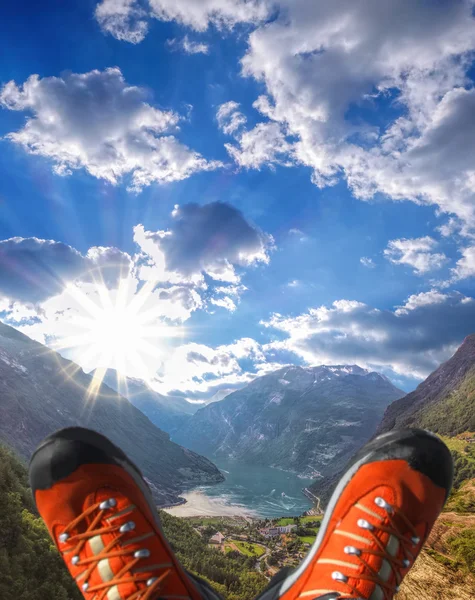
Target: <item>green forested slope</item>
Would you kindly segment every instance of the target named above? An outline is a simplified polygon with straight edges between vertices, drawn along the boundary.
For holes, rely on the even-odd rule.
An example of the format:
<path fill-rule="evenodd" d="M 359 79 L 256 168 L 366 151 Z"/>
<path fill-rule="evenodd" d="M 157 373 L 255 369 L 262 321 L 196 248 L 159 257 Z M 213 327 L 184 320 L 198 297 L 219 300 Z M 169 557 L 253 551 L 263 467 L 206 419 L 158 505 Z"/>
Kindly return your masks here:
<path fill-rule="evenodd" d="M 475 366 L 465 376 L 456 389 L 437 401 L 423 407 L 414 413 L 409 424 L 431 430 L 442 435 L 453 436 L 468 431 L 475 431 Z"/>
<path fill-rule="evenodd" d="M 0 600 L 79 600 L 81 596 L 66 570 L 41 520 L 35 514 L 27 479 L 26 469 L 8 450 L 0 445 Z"/>

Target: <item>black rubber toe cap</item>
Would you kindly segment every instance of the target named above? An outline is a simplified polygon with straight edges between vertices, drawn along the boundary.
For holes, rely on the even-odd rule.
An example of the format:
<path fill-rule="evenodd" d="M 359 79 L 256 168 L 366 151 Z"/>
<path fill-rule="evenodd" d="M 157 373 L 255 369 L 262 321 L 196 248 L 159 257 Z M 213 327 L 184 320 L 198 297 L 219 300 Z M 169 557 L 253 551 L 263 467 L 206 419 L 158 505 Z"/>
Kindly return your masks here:
<path fill-rule="evenodd" d="M 449 494 L 452 486 L 453 476 L 453 461 L 449 449 L 437 436 L 427 431 L 419 429 L 404 429 L 402 430 L 395 430 L 377 437 L 364 446 L 351 461 L 350 466 L 358 462 L 362 464 L 384 460 L 402 459 L 407 461 L 411 468 L 422 473 L 431 479 L 434 484 L 446 490 L 446 498 Z"/>
<path fill-rule="evenodd" d="M 79 467 L 84 464 L 111 464 L 122 466 L 126 463 L 132 464 L 125 454 L 106 437 L 94 431 L 78 427 L 71 427 L 56 432 L 45 439 L 39 446 L 32 457 L 29 468 L 30 484 L 34 495 L 36 490 L 50 489 L 53 485 L 71 474 Z"/>

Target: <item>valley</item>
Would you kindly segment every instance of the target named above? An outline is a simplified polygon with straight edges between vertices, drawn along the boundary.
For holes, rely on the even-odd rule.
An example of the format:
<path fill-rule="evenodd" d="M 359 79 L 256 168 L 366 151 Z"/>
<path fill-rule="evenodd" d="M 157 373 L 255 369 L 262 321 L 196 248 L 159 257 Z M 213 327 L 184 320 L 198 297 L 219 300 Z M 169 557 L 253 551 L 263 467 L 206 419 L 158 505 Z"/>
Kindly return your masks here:
<path fill-rule="evenodd" d="M 456 353 L 413 392 L 405 396 L 380 375 L 352 366 L 300 368 L 290 366 L 256 380 L 244 388 L 197 410 L 163 397 L 158 398 L 140 380 L 128 381 L 129 400 L 104 382 L 98 384 L 81 369 L 11 328 L 0 324 L 0 379 L 3 391 L 0 407 L 0 440 L 25 460 L 41 436 L 58 427 L 81 424 L 102 430 L 127 451 L 143 470 L 159 506 L 173 506 L 161 511 L 163 527 L 180 559 L 187 568 L 209 581 L 228 600 L 248 600 L 258 594 L 281 567 L 297 567 L 316 538 L 326 503 L 346 459 L 373 434 L 403 425 L 429 427 L 439 434 L 452 452 L 455 468 L 454 489 L 423 550 L 397 596 L 397 600 L 470 600 L 475 593 L 475 437 L 474 426 L 475 336 L 469 336 Z M 7 580 L 15 570 L 15 556 L 40 564 L 47 563 L 49 571 L 56 574 L 55 580 L 47 583 L 53 597 L 70 600 L 77 597 L 48 541 L 42 523 L 36 518 L 27 487 L 26 469 L 11 452 L 0 446 L 2 477 L 0 492 L 4 528 L 14 541 L 7 547 L 0 546 L 0 566 Z M 18 597 L 41 600 L 32 584 L 17 573 L 18 586 L 13 597 L 0 578 L 0 597 L 13 600 Z M 171 441 L 171 431 L 193 448 L 197 438 L 188 427 L 197 422 L 204 457 Z M 304 439 L 315 445 L 313 454 L 308 454 Z M 153 423 L 153 416 L 170 431 L 162 430 Z M 299 442 L 289 448 L 288 444 L 293 437 Z M 94 386 L 94 398 L 86 392 Z M 105 379 L 113 386 L 110 372 Z M 281 443 L 282 453 L 274 451 Z"/>

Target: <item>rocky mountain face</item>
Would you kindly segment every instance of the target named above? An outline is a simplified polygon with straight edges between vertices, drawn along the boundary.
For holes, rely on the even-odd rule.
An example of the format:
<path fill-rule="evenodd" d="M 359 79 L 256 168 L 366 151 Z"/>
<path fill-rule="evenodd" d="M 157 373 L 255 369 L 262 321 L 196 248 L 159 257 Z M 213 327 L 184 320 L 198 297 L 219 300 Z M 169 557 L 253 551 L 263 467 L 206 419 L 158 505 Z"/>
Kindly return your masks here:
<path fill-rule="evenodd" d="M 105 374 L 103 381 L 111 388 L 126 398 L 145 415 L 158 427 L 169 434 L 174 440 L 174 434 L 184 426 L 190 418 L 198 409 L 202 405 L 191 403 L 181 397 L 177 397 L 165 396 L 153 390 L 141 379 L 120 377 L 116 371 L 109 369 Z"/>
<path fill-rule="evenodd" d="M 451 437 L 466 432 L 475 432 L 475 333 L 466 338 L 455 354 L 432 373 L 412 392 L 396 400 L 388 406 L 375 434 L 379 435 L 395 428 L 412 427 L 425 428 L 442 435 Z M 323 504 L 327 502 L 341 475 L 341 470 L 336 470 L 333 474 L 315 482 L 309 489 L 320 498 Z M 471 462 L 468 457 L 451 447 L 454 459 L 457 483 L 475 476 L 475 461 Z"/>
<path fill-rule="evenodd" d="M 231 393 L 222 400 L 199 409 L 176 436 L 178 442 L 210 457 L 230 457 L 249 462 L 291 470 L 310 477 L 332 471 L 347 460 L 362 443 L 372 436 L 388 404 L 403 395 L 389 380 L 377 373 L 354 366 L 326 366 L 306 368 L 290 366 L 258 378 L 242 389 Z"/>
<path fill-rule="evenodd" d="M 391 404 L 386 411 L 377 432 L 382 433 L 395 428 L 411 426 L 426 428 L 435 432 L 446 435 L 454 435 L 467 431 L 475 431 L 475 333 L 466 338 L 453 357 L 443 364 L 412 392 Z"/>
<path fill-rule="evenodd" d="M 27 460 L 37 444 L 47 435 L 59 428 L 76 425 L 92 428 L 106 435 L 126 452 L 142 471 L 150 484 L 158 504 L 165 505 L 177 502 L 181 492 L 195 485 L 222 481 L 223 477 L 217 468 L 207 459 L 170 441 L 169 435 L 155 426 L 143 413 L 105 384 L 96 387 L 94 395 L 87 393 L 93 379 L 74 363 L 65 359 L 12 328 L 0 323 L 0 439 Z"/>

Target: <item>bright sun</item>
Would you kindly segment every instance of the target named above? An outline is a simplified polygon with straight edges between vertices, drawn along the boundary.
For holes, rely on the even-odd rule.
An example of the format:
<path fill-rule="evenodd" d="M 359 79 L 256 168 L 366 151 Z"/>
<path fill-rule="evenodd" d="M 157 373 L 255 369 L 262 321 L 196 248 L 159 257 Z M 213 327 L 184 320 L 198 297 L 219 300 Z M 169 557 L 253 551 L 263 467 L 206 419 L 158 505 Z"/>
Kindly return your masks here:
<path fill-rule="evenodd" d="M 96 393 L 108 368 L 113 369 L 121 375 L 131 374 L 145 380 L 149 380 L 152 372 L 159 367 L 166 351 L 169 338 L 183 335 L 183 328 L 170 326 L 163 322 L 159 305 L 153 295 L 155 286 L 155 282 L 148 282 L 138 291 L 136 281 L 128 278 L 121 279 L 115 289 L 109 291 L 101 276 L 100 280 L 81 287 L 71 283 L 66 289 L 74 307 L 74 312 L 70 319 L 66 335 L 57 340 L 55 347 L 59 350 L 68 350 L 77 357 L 77 362 L 86 370 L 95 369 L 94 382 L 88 393 Z"/>

